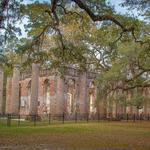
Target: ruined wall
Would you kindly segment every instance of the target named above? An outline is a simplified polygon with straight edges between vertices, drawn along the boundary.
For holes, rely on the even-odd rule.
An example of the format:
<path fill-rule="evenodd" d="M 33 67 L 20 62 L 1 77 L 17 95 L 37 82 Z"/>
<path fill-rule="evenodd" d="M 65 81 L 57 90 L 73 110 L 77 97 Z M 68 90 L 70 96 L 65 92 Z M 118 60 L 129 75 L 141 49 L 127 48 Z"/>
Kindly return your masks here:
<path fill-rule="evenodd" d="M 38 93 L 38 113 L 40 114 L 47 113 L 51 113 L 55 112 L 56 105 L 55 100 L 56 99 L 55 96 L 56 91 L 55 86 L 55 80 L 54 76 L 51 76 L 47 77 L 40 77 L 39 80 L 38 86 L 39 84 Z M 20 80 L 21 87 L 20 91 L 21 89 L 20 105 L 20 113 L 23 114 L 29 114 L 30 103 L 31 95 L 31 78 L 26 78 L 28 79 L 25 79 L 21 81 Z M 46 108 L 45 107 L 44 101 L 45 97 L 44 85 L 46 80 L 49 80 L 50 81 L 49 85 L 50 83 L 50 101 L 51 101 L 50 105 L 53 105 L 49 107 L 51 107 L 51 112 L 47 112 Z"/>
<path fill-rule="evenodd" d="M 38 114 L 45 114 L 49 113 L 54 114 L 60 114 L 64 113 L 68 114 L 69 113 L 68 108 L 68 93 L 72 94 L 72 103 L 70 107 L 73 107 L 73 111 L 71 113 L 79 112 L 80 113 L 87 113 L 89 110 L 89 93 L 90 83 L 94 80 L 85 73 L 78 73 L 77 70 L 73 69 L 67 74 L 62 78 L 59 74 L 53 74 L 41 75 L 39 76 L 38 85 Z M 21 88 L 20 89 L 20 113 L 23 114 L 29 114 L 30 107 L 31 93 L 31 77 L 27 77 L 29 78 L 25 78 L 20 81 Z M 94 102 L 96 98 L 96 93 L 94 92 L 93 97 Z M 48 96 L 50 97 L 48 98 L 50 102 L 46 104 L 47 95 Z M 50 91 L 45 91 L 46 89 L 45 85 L 50 87 L 47 89 Z M 74 85 L 70 85 L 70 81 L 72 80 Z"/>
<path fill-rule="evenodd" d="M 109 116 L 110 113 L 113 118 L 119 113 L 121 114 L 126 112 L 132 114 L 138 111 L 132 106 L 126 108 L 121 106 L 116 102 L 106 102 L 106 100 L 102 100 L 96 105 L 97 99 L 97 87 L 92 86 L 92 83 L 95 77 L 94 73 L 85 73 L 80 72 L 76 69 L 71 68 L 62 79 L 59 73 L 53 73 L 45 71 L 39 73 L 38 82 L 38 88 L 34 85 L 34 88 L 38 89 L 37 94 L 38 94 L 37 103 L 37 110 L 38 114 L 63 114 L 61 113 L 70 114 L 74 114 L 75 112 L 82 113 L 91 113 L 93 114 L 98 112 L 104 115 Z M 20 114 L 26 115 L 30 114 L 31 102 L 31 92 L 32 94 L 31 86 L 33 86 L 31 83 L 32 80 L 31 73 L 23 76 L 20 81 L 20 100 L 19 104 L 20 104 L 19 108 Z M 7 78 L 7 94 L 6 109 L 6 113 L 12 113 L 12 78 Z M 145 113 L 150 113 L 150 98 L 148 97 L 145 101 L 144 108 L 141 110 Z M 150 91 L 148 88 L 142 93 L 146 95 L 150 95 Z M 132 92 L 128 92 L 129 100 L 132 95 Z"/>

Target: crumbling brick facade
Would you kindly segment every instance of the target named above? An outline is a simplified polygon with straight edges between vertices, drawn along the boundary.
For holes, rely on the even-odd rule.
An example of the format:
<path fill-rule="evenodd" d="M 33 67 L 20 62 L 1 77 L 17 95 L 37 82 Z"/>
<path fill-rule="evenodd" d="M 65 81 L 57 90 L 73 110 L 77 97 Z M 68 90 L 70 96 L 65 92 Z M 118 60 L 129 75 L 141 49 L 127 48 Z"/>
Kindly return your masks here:
<path fill-rule="evenodd" d="M 68 114 L 72 114 L 78 111 L 80 113 L 86 113 L 89 111 L 89 107 L 90 101 L 89 103 L 90 98 L 89 94 L 90 86 L 95 77 L 95 73 L 80 73 L 77 69 L 71 68 L 69 68 L 66 74 L 62 78 L 61 75 L 57 72 L 52 72 L 48 70 L 40 70 L 40 73 L 38 81 L 38 104 L 37 106 L 38 110 L 38 114 L 49 114 L 47 113 L 56 114 L 60 114 L 64 113 Z M 25 115 L 29 114 L 30 107 L 31 93 L 31 72 L 27 74 L 22 74 L 19 84 L 20 84 L 20 95 L 19 110 L 20 114 L 25 114 Z M 9 78 L 7 84 L 7 109 L 6 113 L 10 113 L 12 112 L 11 107 L 12 101 L 11 103 L 12 91 L 12 78 Z M 95 101 L 96 99 L 96 92 L 92 92 L 93 97 L 92 100 Z M 96 107 L 93 101 L 93 109 L 96 113 Z"/>
<path fill-rule="evenodd" d="M 130 107 L 120 106 L 116 103 L 107 102 L 106 100 L 102 100 L 97 103 L 97 88 L 92 84 L 97 74 L 90 72 L 81 72 L 74 68 L 68 68 L 68 69 L 62 78 L 59 73 L 55 71 L 47 70 L 40 70 L 39 68 L 39 73 L 38 78 L 34 82 L 39 86 L 30 87 L 32 86 L 33 75 L 32 77 L 33 72 L 28 72 L 21 74 L 19 84 L 20 90 L 19 94 L 20 96 L 18 101 L 19 107 L 19 113 L 24 115 L 28 115 L 32 112 L 31 105 L 33 101 L 37 101 L 37 105 L 35 102 L 35 106 L 37 107 L 37 114 L 63 114 L 61 113 L 70 114 L 74 114 L 77 112 L 81 114 L 87 113 L 91 114 L 98 113 L 108 116 L 111 114 L 114 118 L 119 112 L 120 114 L 125 113 L 137 113 L 137 110 L 134 106 Z M 7 90 L 6 109 L 6 113 L 13 113 L 12 108 L 13 99 L 12 98 L 12 78 L 7 78 Z M 139 111 L 147 114 L 150 113 L 150 102 L 149 98 L 146 101 L 145 99 L 144 108 Z M 37 99 L 32 99 L 32 91 L 36 87 L 38 90 L 38 95 Z M 144 90 L 143 95 L 150 95 L 150 90 L 148 88 Z M 130 98 L 130 91 L 129 96 Z"/>

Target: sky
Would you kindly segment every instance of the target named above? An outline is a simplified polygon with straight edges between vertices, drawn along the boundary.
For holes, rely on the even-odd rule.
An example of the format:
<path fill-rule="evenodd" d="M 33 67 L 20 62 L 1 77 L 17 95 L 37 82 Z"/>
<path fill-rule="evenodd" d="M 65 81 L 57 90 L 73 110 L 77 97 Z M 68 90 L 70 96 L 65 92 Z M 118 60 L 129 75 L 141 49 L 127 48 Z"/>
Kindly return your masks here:
<path fill-rule="evenodd" d="M 115 5 L 115 8 L 118 13 L 124 14 L 128 13 L 131 14 L 135 14 L 133 15 L 138 16 L 138 14 L 136 10 L 132 10 L 132 12 L 130 9 L 130 11 L 126 8 L 125 7 L 121 7 L 120 4 L 125 0 L 106 0 L 108 1 L 112 4 Z"/>
<path fill-rule="evenodd" d="M 127 11 L 127 9 L 126 8 L 122 8 L 119 4 L 123 2 L 123 0 L 106 0 L 108 1 L 112 4 L 115 5 L 115 8 L 117 12 L 122 13 L 126 13 Z"/>

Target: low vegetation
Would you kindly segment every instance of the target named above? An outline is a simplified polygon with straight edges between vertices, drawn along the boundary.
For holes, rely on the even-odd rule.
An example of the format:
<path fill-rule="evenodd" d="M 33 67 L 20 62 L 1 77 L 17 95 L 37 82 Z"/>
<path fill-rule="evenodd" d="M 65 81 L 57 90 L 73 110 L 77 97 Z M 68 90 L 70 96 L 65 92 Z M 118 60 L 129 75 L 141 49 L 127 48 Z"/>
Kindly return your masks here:
<path fill-rule="evenodd" d="M 109 122 L 105 122 L 93 123 L 79 123 L 53 124 L 45 126 L 39 126 L 33 127 L 35 126 L 8 127 L 0 126 L 0 148 L 13 149 L 66 149 L 70 150 L 79 149 L 99 149 L 97 148 L 104 149 L 111 149 L 116 148 L 122 150 L 122 149 L 129 150 L 127 149 L 138 150 L 150 150 L 150 122 L 144 122 L 146 121 L 138 122 Z"/>

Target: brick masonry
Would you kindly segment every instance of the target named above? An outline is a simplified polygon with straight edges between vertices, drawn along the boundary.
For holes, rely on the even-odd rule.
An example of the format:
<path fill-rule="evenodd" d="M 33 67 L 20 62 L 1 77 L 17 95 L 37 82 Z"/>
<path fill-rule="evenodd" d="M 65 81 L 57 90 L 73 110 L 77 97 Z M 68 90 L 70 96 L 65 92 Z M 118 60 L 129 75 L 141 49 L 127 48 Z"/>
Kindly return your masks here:
<path fill-rule="evenodd" d="M 60 114 L 64 113 L 68 114 L 72 114 L 76 112 L 83 113 L 93 113 L 100 112 L 100 113 L 109 115 L 111 112 L 113 117 L 115 117 L 117 113 L 125 113 L 125 111 L 129 113 L 135 113 L 135 108 L 131 107 L 127 108 L 122 107 L 115 103 L 108 103 L 104 100 L 100 101 L 99 105 L 94 105 L 96 104 L 97 94 L 97 88 L 92 86 L 92 83 L 95 78 L 95 74 L 90 72 L 80 72 L 76 69 L 72 68 L 69 68 L 67 73 L 65 74 L 63 78 L 58 74 L 60 73 L 55 73 L 48 71 L 40 71 L 38 82 L 38 96 L 37 112 L 40 114 L 49 114 L 47 113 L 56 114 Z M 30 113 L 31 97 L 31 74 L 26 75 L 23 73 L 19 83 L 20 85 L 20 100 L 19 104 L 20 106 L 19 108 L 20 114 L 24 114 L 26 115 Z M 11 113 L 12 111 L 12 78 L 8 78 L 7 81 L 7 92 L 6 109 L 6 113 Z M 150 100 L 146 100 L 144 106 L 144 110 L 141 110 L 146 113 L 150 113 Z M 149 94 L 150 96 L 150 91 L 148 88 L 144 94 Z M 93 100 L 92 105 L 91 107 L 91 103 L 90 100 Z M 109 109 L 111 104 L 111 109 Z M 130 93 L 129 96 L 130 98 Z"/>

